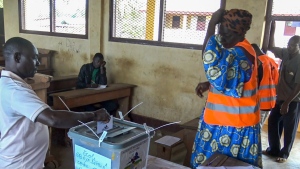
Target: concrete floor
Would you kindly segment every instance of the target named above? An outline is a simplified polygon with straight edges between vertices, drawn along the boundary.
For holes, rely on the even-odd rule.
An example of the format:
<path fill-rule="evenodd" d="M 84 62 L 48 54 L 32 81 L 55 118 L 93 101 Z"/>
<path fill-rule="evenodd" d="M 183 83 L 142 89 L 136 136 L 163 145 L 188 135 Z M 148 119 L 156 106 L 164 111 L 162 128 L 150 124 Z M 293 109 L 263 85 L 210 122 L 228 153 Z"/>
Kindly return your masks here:
<path fill-rule="evenodd" d="M 300 169 L 300 134 L 299 132 L 294 143 L 292 151 L 289 158 L 286 163 L 279 163 L 275 162 L 275 158 L 271 158 L 267 156 L 263 155 L 263 165 L 265 169 Z M 53 145 L 52 148 L 52 153 L 60 163 L 61 166 L 57 169 L 74 169 L 73 152 L 71 147 L 66 147 L 58 145 Z M 161 132 L 163 131 L 158 131 L 154 137 L 151 141 L 150 150 L 149 154 L 155 156 L 156 154 L 156 146 L 154 142 L 156 140 L 167 133 Z M 267 134 L 267 126 L 264 126 L 262 130 L 262 149 L 266 149 L 268 145 Z M 185 156 L 186 152 L 184 150 L 182 151 L 178 151 L 182 153 L 175 155 L 180 158 L 173 159 L 171 160 L 177 163 L 182 164 L 183 160 Z"/>

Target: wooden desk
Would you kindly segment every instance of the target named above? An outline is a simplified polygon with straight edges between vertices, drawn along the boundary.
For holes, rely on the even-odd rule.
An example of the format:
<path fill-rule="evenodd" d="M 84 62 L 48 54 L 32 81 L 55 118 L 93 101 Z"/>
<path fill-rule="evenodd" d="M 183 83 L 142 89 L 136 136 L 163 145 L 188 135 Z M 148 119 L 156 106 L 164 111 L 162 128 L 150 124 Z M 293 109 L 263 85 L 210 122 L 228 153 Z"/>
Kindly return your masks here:
<path fill-rule="evenodd" d="M 77 75 L 69 75 L 71 76 L 67 76 L 53 77 L 53 78 L 48 89 L 47 88 L 47 93 L 61 92 L 64 91 L 70 90 L 76 87 L 76 84 L 78 77 Z"/>
<path fill-rule="evenodd" d="M 164 160 L 160 158 L 155 157 L 150 155 L 148 155 L 147 169 L 191 169 L 189 168 L 184 166 L 168 161 Z"/>
<path fill-rule="evenodd" d="M 97 103 L 104 101 L 116 99 L 119 99 L 119 108 L 122 112 L 123 114 L 127 112 L 129 108 L 130 96 L 131 98 L 132 92 L 132 88 L 136 86 L 135 85 L 129 84 L 118 83 L 116 84 L 110 84 L 106 87 L 108 88 L 98 90 L 86 89 L 80 89 L 72 90 L 64 92 L 61 92 L 50 94 L 50 96 L 53 96 L 53 108 L 56 109 L 61 110 L 65 110 L 66 108 L 59 98 L 60 97 L 66 104 L 69 108 L 73 108 L 87 105 Z"/>
<path fill-rule="evenodd" d="M 216 153 L 214 154 L 204 162 L 201 166 L 207 166 L 211 161 L 211 164 L 209 166 L 215 167 L 220 166 L 251 166 L 255 169 L 259 169 L 258 167 L 250 165 L 250 164 L 244 162 L 234 158 L 218 153 Z"/>

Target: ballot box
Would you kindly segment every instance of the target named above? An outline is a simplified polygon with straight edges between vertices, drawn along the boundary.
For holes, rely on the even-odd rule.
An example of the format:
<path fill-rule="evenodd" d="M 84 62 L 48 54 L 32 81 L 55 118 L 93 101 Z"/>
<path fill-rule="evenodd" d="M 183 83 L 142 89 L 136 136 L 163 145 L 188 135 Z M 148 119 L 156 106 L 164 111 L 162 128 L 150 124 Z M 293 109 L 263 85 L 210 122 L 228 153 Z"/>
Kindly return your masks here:
<path fill-rule="evenodd" d="M 113 129 L 107 130 L 107 134 L 101 143 L 100 139 L 102 134 L 96 134 L 97 128 L 97 122 L 90 122 L 85 124 L 88 126 L 82 125 L 74 127 L 69 130 L 68 135 L 72 140 L 74 157 L 75 169 L 86 168 L 116 169 L 132 169 L 130 168 L 140 169 L 145 168 L 149 150 L 150 138 L 154 135 L 153 128 L 147 128 L 151 131 L 146 133 L 145 127 L 142 125 L 128 121 L 115 118 L 113 120 Z"/>

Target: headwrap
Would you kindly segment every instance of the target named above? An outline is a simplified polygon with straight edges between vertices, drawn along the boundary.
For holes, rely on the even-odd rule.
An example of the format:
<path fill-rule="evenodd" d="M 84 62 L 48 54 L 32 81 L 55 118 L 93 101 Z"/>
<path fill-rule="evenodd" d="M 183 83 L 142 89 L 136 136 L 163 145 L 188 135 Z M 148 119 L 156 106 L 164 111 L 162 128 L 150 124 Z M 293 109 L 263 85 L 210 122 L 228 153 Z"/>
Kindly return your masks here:
<path fill-rule="evenodd" d="M 231 30 L 240 35 L 245 35 L 246 33 L 250 28 L 250 27 L 252 20 L 252 14 L 245 10 L 239 9 L 231 9 L 230 11 L 226 10 L 223 17 L 222 21 L 222 25 L 226 27 Z"/>

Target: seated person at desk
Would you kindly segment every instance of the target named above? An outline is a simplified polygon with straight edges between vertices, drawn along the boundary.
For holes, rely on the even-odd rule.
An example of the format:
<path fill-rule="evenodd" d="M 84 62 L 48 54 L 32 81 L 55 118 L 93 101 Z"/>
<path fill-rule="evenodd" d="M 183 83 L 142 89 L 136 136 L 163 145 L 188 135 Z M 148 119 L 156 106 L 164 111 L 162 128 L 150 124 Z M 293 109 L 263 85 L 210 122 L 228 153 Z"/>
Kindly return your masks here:
<path fill-rule="evenodd" d="M 18 37 L 13 37 L 6 42 L 4 46 L 3 53 L 5 60 L 5 70 L 0 71 L 0 146 L 0 168 L 3 169 L 40 169 L 44 168 L 44 162 L 49 145 L 49 135 L 48 126 L 58 128 L 70 128 L 80 124 L 78 120 L 84 122 L 88 122 L 93 120 L 98 121 L 104 121 L 108 122 L 110 117 L 104 108 L 93 112 L 76 112 L 60 110 L 52 110 L 47 104 L 42 101 L 32 89 L 32 87 L 25 82 L 24 79 L 34 76 L 40 63 L 38 60 L 38 52 L 35 46 L 28 40 Z"/>
<path fill-rule="evenodd" d="M 77 89 L 90 88 L 96 88 L 100 85 L 107 85 L 106 69 L 105 66 L 106 63 L 102 54 L 100 53 L 96 53 L 93 58 L 93 62 L 92 63 L 84 64 L 81 68 L 78 77 L 77 85 L 76 87 Z M 115 116 L 115 113 L 118 107 L 118 105 L 115 101 L 111 100 L 109 101 L 105 101 L 100 103 L 102 107 L 106 109 L 109 113 Z M 94 105 L 88 105 L 84 107 L 86 111 L 93 111 L 97 109 Z"/>

